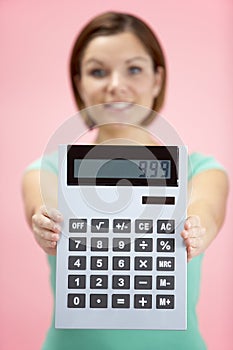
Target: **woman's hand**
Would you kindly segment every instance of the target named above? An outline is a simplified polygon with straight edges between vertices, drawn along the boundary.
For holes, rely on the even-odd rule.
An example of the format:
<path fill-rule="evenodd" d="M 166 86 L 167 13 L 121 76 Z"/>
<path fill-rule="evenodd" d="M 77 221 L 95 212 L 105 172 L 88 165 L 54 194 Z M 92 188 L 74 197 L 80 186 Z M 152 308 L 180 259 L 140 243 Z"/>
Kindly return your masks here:
<path fill-rule="evenodd" d="M 183 237 L 184 241 L 187 251 L 187 256 L 188 262 L 194 257 L 200 254 L 204 251 L 203 247 L 204 243 L 204 236 L 206 232 L 206 228 L 202 227 L 201 222 L 199 216 L 192 215 L 187 218 L 184 225 L 184 229 L 181 233 L 182 238 Z"/>
<path fill-rule="evenodd" d="M 52 255 L 56 255 L 56 250 L 57 242 L 60 237 L 61 228 L 60 224 L 63 220 L 61 213 L 56 209 L 52 208 L 48 208 L 45 206 L 41 206 L 37 211 L 32 217 L 32 229 L 36 240 L 39 245 L 47 254 Z"/>

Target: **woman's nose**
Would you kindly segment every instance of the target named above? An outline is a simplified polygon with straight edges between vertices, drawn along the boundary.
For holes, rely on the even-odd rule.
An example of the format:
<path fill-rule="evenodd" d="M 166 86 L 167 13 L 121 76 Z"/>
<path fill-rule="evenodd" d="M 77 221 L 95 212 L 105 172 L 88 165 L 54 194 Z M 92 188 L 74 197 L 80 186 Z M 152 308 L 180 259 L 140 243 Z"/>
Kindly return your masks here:
<path fill-rule="evenodd" d="M 118 72 L 113 72 L 109 78 L 107 89 L 109 93 L 110 92 L 113 93 L 122 92 L 126 90 L 126 82 L 123 76 Z"/>

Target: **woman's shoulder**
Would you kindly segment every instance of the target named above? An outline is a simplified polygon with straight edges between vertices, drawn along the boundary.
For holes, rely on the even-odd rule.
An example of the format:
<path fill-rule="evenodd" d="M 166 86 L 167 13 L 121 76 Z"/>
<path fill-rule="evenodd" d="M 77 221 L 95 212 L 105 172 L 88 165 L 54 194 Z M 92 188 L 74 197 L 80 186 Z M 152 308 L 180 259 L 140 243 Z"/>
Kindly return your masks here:
<path fill-rule="evenodd" d="M 56 174 L 58 174 L 58 151 L 47 154 L 45 154 L 39 158 L 35 160 L 30 164 L 28 166 L 26 169 L 26 171 L 35 170 L 45 170 L 50 171 Z"/>
<path fill-rule="evenodd" d="M 194 152 L 189 155 L 188 170 L 189 175 L 189 179 L 195 175 L 196 175 L 204 171 L 214 169 L 225 170 L 223 166 L 214 156 L 201 153 L 197 152 Z"/>

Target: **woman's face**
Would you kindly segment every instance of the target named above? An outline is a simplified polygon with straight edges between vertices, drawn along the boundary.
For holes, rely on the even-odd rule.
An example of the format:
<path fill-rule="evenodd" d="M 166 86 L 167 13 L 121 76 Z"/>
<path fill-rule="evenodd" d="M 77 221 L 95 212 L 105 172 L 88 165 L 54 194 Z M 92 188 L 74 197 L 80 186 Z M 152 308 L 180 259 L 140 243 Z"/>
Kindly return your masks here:
<path fill-rule="evenodd" d="M 81 78 L 75 81 L 80 94 L 86 107 L 100 104 L 104 104 L 109 111 L 123 111 L 137 104 L 148 108 L 152 108 L 154 98 L 158 96 L 162 82 L 162 68 L 158 67 L 156 72 L 154 71 L 152 59 L 138 38 L 133 34 L 129 32 L 122 33 L 109 36 L 100 36 L 94 39 L 90 42 L 85 50 L 81 63 Z"/>

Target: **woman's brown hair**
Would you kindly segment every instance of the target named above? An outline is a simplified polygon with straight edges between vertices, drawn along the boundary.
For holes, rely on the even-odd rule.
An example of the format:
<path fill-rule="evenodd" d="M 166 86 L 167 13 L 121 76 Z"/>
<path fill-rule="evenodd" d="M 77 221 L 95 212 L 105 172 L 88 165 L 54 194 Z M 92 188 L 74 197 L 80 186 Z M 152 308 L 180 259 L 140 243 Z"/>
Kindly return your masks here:
<path fill-rule="evenodd" d="M 91 40 L 97 37 L 118 34 L 124 32 L 130 32 L 137 36 L 137 37 L 141 42 L 152 59 L 155 72 L 158 66 L 163 67 L 163 81 L 159 95 L 154 99 L 153 110 L 157 112 L 160 110 L 164 102 L 166 82 L 166 71 L 165 58 L 160 44 L 157 38 L 149 26 L 140 19 L 132 15 L 118 12 L 107 12 L 93 18 L 82 30 L 75 41 L 71 54 L 70 61 L 70 75 L 72 87 L 76 103 L 79 109 L 82 110 L 85 106 L 80 95 L 75 82 L 75 77 L 81 78 L 81 62 L 85 49 Z M 143 124 L 146 125 L 151 122 L 151 116 L 145 120 Z M 87 125 L 90 126 L 90 122 L 86 120 Z"/>

